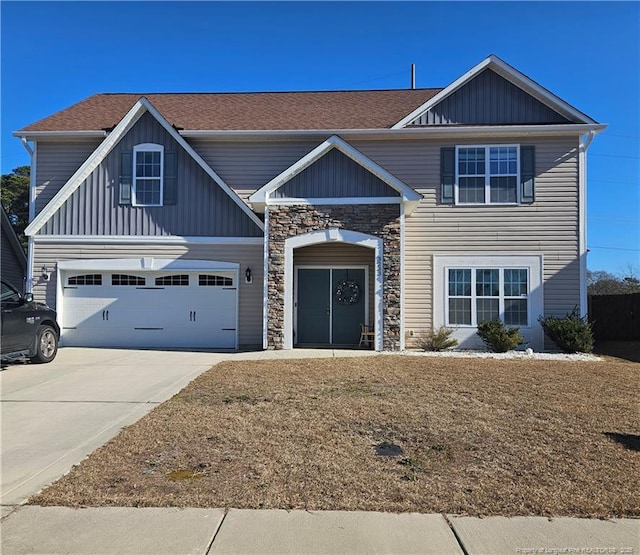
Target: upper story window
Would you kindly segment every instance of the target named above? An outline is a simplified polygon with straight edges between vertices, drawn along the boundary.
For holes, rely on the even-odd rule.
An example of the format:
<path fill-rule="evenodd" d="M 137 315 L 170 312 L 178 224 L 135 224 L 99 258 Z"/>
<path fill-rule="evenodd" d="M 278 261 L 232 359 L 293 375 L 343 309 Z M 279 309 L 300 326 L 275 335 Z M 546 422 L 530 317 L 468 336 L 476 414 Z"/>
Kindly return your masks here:
<path fill-rule="evenodd" d="M 534 202 L 535 160 L 535 148 L 531 146 L 509 145 L 461 145 L 441 148 L 441 204 L 477 205 L 500 204 L 504 205 L 529 204 Z"/>
<path fill-rule="evenodd" d="M 176 151 L 165 151 L 164 145 L 148 143 L 134 145 L 132 150 L 125 149 L 120 152 L 120 180 L 117 201 L 119 205 L 150 206 L 165 206 L 177 204 L 178 193 L 177 180 L 177 165 L 178 157 Z"/>
<path fill-rule="evenodd" d="M 519 200 L 518 188 L 519 178 L 519 147 L 515 145 L 489 146 L 457 147 L 456 152 L 456 203 L 461 204 L 516 204 Z"/>
<path fill-rule="evenodd" d="M 158 206 L 162 205 L 163 193 L 164 148 L 162 145 L 146 143 L 134 146 L 133 151 L 133 168 L 132 201 L 133 205 L 142 206 Z"/>

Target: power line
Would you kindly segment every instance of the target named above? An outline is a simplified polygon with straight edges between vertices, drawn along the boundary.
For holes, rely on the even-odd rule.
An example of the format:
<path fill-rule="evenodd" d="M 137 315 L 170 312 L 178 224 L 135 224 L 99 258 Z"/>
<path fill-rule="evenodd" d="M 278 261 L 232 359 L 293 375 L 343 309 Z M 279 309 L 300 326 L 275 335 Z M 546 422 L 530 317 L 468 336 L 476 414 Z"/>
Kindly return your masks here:
<path fill-rule="evenodd" d="M 588 246 L 588 249 L 592 249 L 613 250 L 627 251 L 636 252 L 640 252 L 640 249 L 625 248 L 619 247 L 613 247 L 593 246 Z"/>
<path fill-rule="evenodd" d="M 636 156 L 621 155 L 607 154 L 590 153 L 590 157 L 591 156 L 611 157 L 616 158 L 636 159 L 640 159 L 640 157 Z"/>

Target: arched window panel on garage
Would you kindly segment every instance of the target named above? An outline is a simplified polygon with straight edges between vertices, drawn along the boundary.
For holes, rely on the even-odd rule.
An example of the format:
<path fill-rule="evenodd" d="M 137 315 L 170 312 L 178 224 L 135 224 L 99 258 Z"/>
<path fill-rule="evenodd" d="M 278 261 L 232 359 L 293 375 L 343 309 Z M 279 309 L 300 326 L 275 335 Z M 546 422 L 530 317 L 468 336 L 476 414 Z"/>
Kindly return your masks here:
<path fill-rule="evenodd" d="M 208 274 L 201 274 L 198 276 L 199 282 L 199 286 L 227 287 L 233 286 L 233 279 L 230 277 Z"/>
<path fill-rule="evenodd" d="M 145 278 L 139 276 L 124 274 L 112 274 L 111 283 L 114 286 L 145 286 L 146 282 Z"/>
<path fill-rule="evenodd" d="M 189 286 L 189 274 L 180 274 L 178 275 L 172 275 L 162 276 L 155 279 L 155 286 Z"/>
<path fill-rule="evenodd" d="M 75 275 L 68 278 L 67 284 L 71 286 L 85 285 L 92 286 L 98 286 L 102 285 L 102 274 L 84 274 L 80 275 Z"/>

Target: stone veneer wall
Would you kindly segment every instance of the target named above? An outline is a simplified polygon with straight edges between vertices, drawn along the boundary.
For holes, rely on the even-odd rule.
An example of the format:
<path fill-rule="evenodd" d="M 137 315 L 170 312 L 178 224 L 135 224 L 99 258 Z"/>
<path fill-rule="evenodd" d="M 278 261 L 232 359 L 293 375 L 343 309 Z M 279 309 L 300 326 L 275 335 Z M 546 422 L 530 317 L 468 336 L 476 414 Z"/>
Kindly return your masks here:
<path fill-rule="evenodd" d="M 285 259 L 284 261 L 285 240 L 291 237 L 314 231 L 325 230 L 333 227 L 363 233 L 383 239 L 383 276 L 384 280 L 383 295 L 383 347 L 387 350 L 398 350 L 400 346 L 400 290 L 401 286 L 400 273 L 400 208 L 398 204 L 387 205 L 350 205 L 336 206 L 330 205 L 306 206 L 270 206 L 268 212 L 268 239 L 269 243 L 268 280 L 268 303 L 267 344 L 269 349 L 282 349 L 284 342 L 284 302 L 285 298 L 284 281 Z"/>

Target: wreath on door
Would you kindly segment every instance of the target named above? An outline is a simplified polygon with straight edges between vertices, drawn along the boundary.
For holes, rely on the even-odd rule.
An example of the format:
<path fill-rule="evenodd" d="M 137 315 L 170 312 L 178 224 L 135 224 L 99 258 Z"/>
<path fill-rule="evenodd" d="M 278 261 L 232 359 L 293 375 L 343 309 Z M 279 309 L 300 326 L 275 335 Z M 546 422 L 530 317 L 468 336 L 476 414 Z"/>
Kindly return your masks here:
<path fill-rule="evenodd" d="M 336 300 L 341 304 L 346 305 L 351 305 L 357 303 L 360 297 L 360 285 L 355 281 L 346 279 L 340 282 L 337 287 L 335 293 Z"/>

